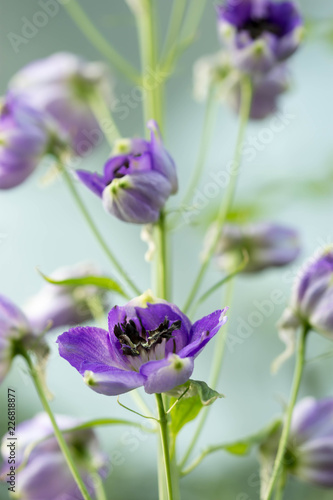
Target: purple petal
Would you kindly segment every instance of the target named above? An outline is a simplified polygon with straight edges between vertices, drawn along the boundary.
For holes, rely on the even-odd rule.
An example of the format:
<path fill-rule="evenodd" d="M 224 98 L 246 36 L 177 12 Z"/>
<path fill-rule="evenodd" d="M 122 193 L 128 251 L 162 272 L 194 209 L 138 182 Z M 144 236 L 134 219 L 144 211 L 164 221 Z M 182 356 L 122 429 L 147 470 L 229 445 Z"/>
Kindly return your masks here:
<path fill-rule="evenodd" d="M 82 371 L 84 371 L 84 380 L 91 389 L 98 393 L 110 396 L 114 396 L 128 392 L 143 385 L 145 380 L 145 379 L 139 372 L 124 370 L 103 365 L 99 365 L 94 363 L 86 363 L 82 365 Z"/>
<path fill-rule="evenodd" d="M 152 158 L 153 158 L 154 168 L 157 172 L 159 172 L 167 178 L 171 184 L 171 194 L 175 194 L 178 190 L 178 181 L 175 163 L 172 158 L 168 152 L 164 147 L 161 136 L 159 128 L 155 120 L 150 120 L 147 125 L 151 132 L 151 138 L 150 143 Z"/>
<path fill-rule="evenodd" d="M 95 363 L 99 365 L 103 365 L 107 367 L 112 366 L 123 368 L 124 366 L 122 359 L 110 341 L 109 333 L 103 329 L 92 327 L 76 327 L 64 333 L 58 337 L 57 342 L 59 345 L 59 355 L 65 359 L 83 375 L 85 369 L 82 367 L 84 363 Z"/>
<path fill-rule="evenodd" d="M 184 360 L 175 354 L 169 354 L 168 358 L 158 361 L 151 361 L 143 365 L 140 370 L 140 374 L 145 377 L 144 387 L 145 391 L 149 394 L 166 392 L 173 389 L 173 388 L 186 382 L 190 377 L 193 371 L 194 365 L 194 358 L 187 357 Z"/>
<path fill-rule="evenodd" d="M 295 407 L 293 412 L 290 436 L 293 440 L 300 444 L 314 437 L 315 438 L 333 436 L 333 399 L 329 398 L 320 400 L 319 401 L 312 397 L 308 397 L 300 401 Z"/>
<path fill-rule="evenodd" d="M 189 344 L 178 353 L 183 358 L 190 356 L 196 357 L 210 340 L 216 335 L 227 320 L 225 313 L 228 308 L 222 310 L 218 310 L 203 318 L 194 323 L 191 329 L 190 338 L 191 339 Z"/>
<path fill-rule="evenodd" d="M 76 171 L 77 176 L 81 182 L 93 192 L 93 193 L 102 198 L 103 191 L 105 187 L 105 183 L 103 179 L 103 177 L 96 173 L 93 173 L 81 170 L 77 170 L 79 171 Z"/>

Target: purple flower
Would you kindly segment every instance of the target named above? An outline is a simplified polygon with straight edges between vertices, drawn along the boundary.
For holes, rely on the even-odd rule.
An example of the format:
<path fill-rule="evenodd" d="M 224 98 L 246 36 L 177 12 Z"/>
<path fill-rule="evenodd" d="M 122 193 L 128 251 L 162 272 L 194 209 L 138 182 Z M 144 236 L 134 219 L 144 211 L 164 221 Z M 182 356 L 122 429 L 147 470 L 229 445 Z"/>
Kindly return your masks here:
<path fill-rule="evenodd" d="M 238 67 L 247 72 L 266 72 L 273 68 L 277 63 L 286 59 L 292 55 L 299 46 L 303 33 L 303 22 L 294 2 L 288 1 L 277 2 L 270 0 L 227 0 L 226 5 L 217 6 L 219 32 L 223 41 L 231 52 L 234 62 Z"/>
<path fill-rule="evenodd" d="M 109 331 L 90 327 L 79 327 L 69 330 L 58 337 L 59 351 L 60 355 L 79 371 L 87 385 L 97 392 L 106 395 L 118 395 L 142 386 L 148 394 L 166 392 L 186 382 L 193 372 L 195 358 L 214 335 L 216 335 L 226 321 L 225 309 L 217 311 L 201 319 L 192 325 L 190 321 L 175 305 L 162 301 L 152 304 L 147 302 L 146 307 L 138 307 L 144 301 L 139 298 L 123 306 L 115 306 L 108 315 Z"/>
<path fill-rule="evenodd" d="M 332 339 L 333 333 L 333 251 L 330 249 L 314 256 L 301 271 L 295 282 L 294 288 L 291 299 L 290 306 L 285 313 L 280 323 L 281 329 L 296 328 L 302 325 L 308 325 L 311 329 Z"/>
<path fill-rule="evenodd" d="M 27 500 L 59 500 L 67 498 L 78 500 L 83 498 L 78 489 L 60 449 L 55 437 L 44 438 L 53 434 L 53 428 L 47 414 L 41 413 L 30 420 L 23 422 L 16 427 L 17 446 L 16 451 L 16 463 L 15 490 L 18 498 L 23 498 Z M 88 489 L 92 495 L 95 491 L 93 478 L 90 474 L 97 473 L 103 477 L 107 470 L 107 458 L 101 450 L 95 434 L 91 428 L 64 433 L 64 436 L 81 475 Z M 8 462 L 8 445 L 10 437 L 5 435 L 2 442 L 2 455 L 5 461 L 1 471 L 1 479 L 6 482 L 10 481 L 10 466 Z M 56 415 L 56 421 L 61 430 L 69 429 L 83 423 L 77 419 L 68 416 Z M 17 472 L 18 467 L 22 464 L 25 452 L 30 445 L 39 440 L 44 440 L 34 447 L 25 466 Z"/>
<path fill-rule="evenodd" d="M 0 113 L 0 189 L 9 189 L 17 186 L 23 182 L 34 170 L 43 157 L 50 149 L 51 135 L 51 125 L 46 118 L 41 112 L 34 109 L 25 102 L 10 95 L 8 95 Z"/>
<path fill-rule="evenodd" d="M 289 439 L 288 452 L 294 460 L 291 460 L 289 467 L 289 472 L 302 480 L 321 487 L 333 488 L 333 398 L 319 400 L 309 397 L 302 400 L 295 406 L 293 414 L 290 434 Z"/>
<path fill-rule="evenodd" d="M 143 139 L 122 140 L 116 145 L 119 154 L 110 158 L 105 165 L 103 175 L 82 171 L 77 172 L 79 179 L 93 192 L 102 199 L 105 210 L 123 221 L 139 224 L 152 223 L 157 221 L 161 211 L 170 195 L 176 193 L 178 188 L 175 164 L 163 145 L 157 124 L 151 120 L 148 125 L 151 131 L 151 140 L 147 141 Z"/>
<path fill-rule="evenodd" d="M 100 92 L 107 102 L 111 101 L 111 90 L 107 75 L 106 67 L 101 63 L 89 63 L 72 53 L 55 53 L 49 57 L 32 62 L 16 74 L 10 83 L 11 92 L 28 99 L 32 106 L 49 114 L 71 138 L 72 146 L 76 154 L 83 156 L 101 141 L 101 133 L 100 128 L 90 108 L 89 101 L 95 92 Z"/>
<path fill-rule="evenodd" d="M 199 100 L 206 100 L 209 92 L 213 84 L 216 96 L 220 101 L 225 101 L 238 113 L 240 109 L 241 97 L 241 80 L 245 75 L 235 67 L 231 55 L 226 51 L 221 51 L 216 54 L 204 57 L 198 60 L 194 67 L 194 91 L 195 97 Z M 277 111 L 278 107 L 278 98 L 289 88 L 290 80 L 288 71 L 285 64 L 279 64 L 267 73 L 257 73 L 253 75 L 251 79 L 252 87 L 252 97 L 250 113 L 250 119 L 257 120 L 263 119 Z"/>
<path fill-rule="evenodd" d="M 33 348 L 36 350 L 43 348 L 44 344 L 40 341 L 36 342 L 36 338 L 33 331 L 32 327 L 23 312 L 13 303 L 7 298 L 0 294 L 0 385 L 9 371 L 13 358 L 20 353 L 20 348 Z"/>
<path fill-rule="evenodd" d="M 244 251 L 249 260 L 243 272 L 253 273 L 274 267 L 279 267 L 287 265 L 296 259 L 300 252 L 300 248 L 298 234 L 295 230 L 287 227 L 275 224 L 262 222 L 260 223 L 255 223 L 244 226 L 239 226 L 228 224 L 224 226 L 216 251 L 218 267 L 222 270 L 229 272 L 235 269 L 244 259 Z M 210 231 L 215 231 L 213 227 Z M 208 235 L 207 241 L 211 236 Z"/>
<path fill-rule="evenodd" d="M 41 332 L 48 328 L 56 328 L 60 326 L 74 325 L 82 323 L 88 320 L 92 319 L 91 302 L 97 300 L 106 309 L 106 295 L 104 291 L 94 286 L 79 286 L 75 287 L 46 284 L 36 295 L 30 298 L 24 307 L 24 311 L 34 329 Z M 89 263 L 80 263 L 73 266 L 59 268 L 50 275 L 52 279 L 61 281 L 72 278 L 79 278 L 87 276 L 96 276 L 100 275 L 99 270 L 93 265 Z"/>

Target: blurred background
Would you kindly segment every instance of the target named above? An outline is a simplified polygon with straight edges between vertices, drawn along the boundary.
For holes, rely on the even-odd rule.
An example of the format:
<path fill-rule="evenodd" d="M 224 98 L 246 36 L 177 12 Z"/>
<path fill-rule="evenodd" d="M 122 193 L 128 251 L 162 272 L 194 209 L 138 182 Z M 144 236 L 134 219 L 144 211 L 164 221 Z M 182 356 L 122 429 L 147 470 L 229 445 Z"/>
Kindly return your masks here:
<path fill-rule="evenodd" d="M 318 247 L 332 242 L 333 178 L 333 98 L 333 5 L 325 0 L 302 0 L 300 5 L 309 29 L 306 42 L 289 64 L 292 72 L 294 86 L 281 100 L 281 113 L 287 117 L 285 128 L 257 153 L 253 161 L 243 163 L 235 209 L 244 219 L 253 218 L 285 223 L 300 230 L 303 249 L 299 261 L 288 269 L 266 272 L 257 276 L 237 278 L 229 325 L 232 342 L 228 345 L 219 388 L 227 397 L 215 404 L 195 453 L 205 445 L 233 440 L 258 430 L 279 414 L 288 396 L 294 363 L 289 361 L 275 377 L 270 374 L 271 361 L 283 350 L 275 326 L 289 298 L 291 284 L 299 266 Z M 48 274 L 60 266 L 91 260 L 112 276 L 112 269 L 87 228 L 60 178 L 47 183 L 43 180 L 48 167 L 41 165 L 28 181 L 16 189 L 0 193 L 0 290 L 20 306 L 43 285 L 36 266 Z M 197 156 L 205 106 L 192 99 L 192 67 L 197 58 L 218 50 L 214 4 L 208 0 L 194 43 L 182 58 L 174 76 L 167 86 L 166 126 L 165 141 L 177 164 L 180 181 L 180 195 L 170 201 L 170 207 L 176 207 L 186 187 Z M 8 37 L 9 33 L 20 34 L 25 17 L 30 21 L 41 6 L 34 0 L 1 0 L 0 35 L 0 93 L 5 93 L 8 81 L 24 64 L 59 51 L 71 51 L 91 60 L 103 59 L 78 30 L 63 8 L 32 38 L 15 53 Z M 157 495 L 155 438 L 122 428 L 104 428 L 98 432 L 113 463 L 107 481 L 108 500 L 156 500 Z M 210 456 L 194 473 L 182 481 L 183 500 L 254 500 L 258 498 L 259 483 L 258 466 L 255 456 L 236 458 L 221 453 Z M 52 353 L 48 369 L 48 384 L 55 397 L 52 406 L 55 412 L 76 415 L 84 418 L 125 416 L 115 399 L 99 395 L 87 389 L 80 377 L 57 353 L 55 341 L 61 330 L 49 335 Z M 97 198 L 78 186 L 106 239 L 133 278 L 144 289 L 149 287 L 150 274 L 149 265 L 142 260 L 147 247 L 140 239 L 140 227 L 123 224 L 106 214 Z M 139 68 L 138 44 L 135 23 L 126 3 L 121 0 L 80 0 L 81 4 L 99 29 L 123 55 Z M 181 306 L 193 281 L 199 262 L 199 253 L 210 212 L 204 209 L 195 225 L 185 225 L 173 236 L 174 302 Z M 237 116 L 221 105 L 202 184 L 206 184 L 210 174 L 225 168 L 232 156 L 237 127 Z M 6 407 L 7 387 L 15 387 L 17 394 L 18 422 L 31 417 L 42 408 L 19 360 L 15 360 L 14 367 L 0 390 L 1 404 L 0 431 L 6 433 Z M 333 355 L 307 363 L 300 396 L 332 397 Z M 281 290 L 285 299 L 243 340 L 239 334 L 239 319 L 246 322 L 273 290 Z M 285 498 L 311 500 L 332 498 L 332 493 L 305 486 L 290 479 Z M 143 136 L 141 109 L 139 105 L 117 124 L 124 136 Z M 194 378 L 207 381 L 214 346 L 213 341 L 196 362 Z M 82 162 L 82 168 L 100 171 L 108 154 L 108 145 L 104 145 Z M 309 342 L 308 359 L 333 351 L 333 344 L 313 334 Z M 160 14 L 159 31 L 163 37 L 172 1 L 156 0 Z M 117 99 L 131 92 L 131 86 L 112 69 Z M 221 306 L 221 293 L 216 293 L 196 314 L 203 315 Z M 255 137 L 271 123 L 269 119 L 249 125 L 248 137 Z M 183 451 L 194 427 L 191 423 L 180 437 L 179 450 Z M 218 273 L 212 265 L 204 285 L 214 284 L 218 279 Z M 0 485 L 0 499 L 7 499 L 6 487 Z M 134 406 L 129 396 L 123 396 L 122 403 Z"/>

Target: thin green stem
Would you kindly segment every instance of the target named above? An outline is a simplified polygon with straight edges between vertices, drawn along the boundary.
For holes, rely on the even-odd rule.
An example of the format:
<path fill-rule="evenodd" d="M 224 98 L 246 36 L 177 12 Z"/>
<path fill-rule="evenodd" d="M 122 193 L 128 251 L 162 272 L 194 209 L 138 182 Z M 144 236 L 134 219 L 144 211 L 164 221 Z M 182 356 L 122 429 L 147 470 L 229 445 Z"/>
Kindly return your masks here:
<path fill-rule="evenodd" d="M 202 131 L 199 149 L 199 153 L 197 159 L 186 193 L 181 203 L 181 208 L 186 209 L 193 196 L 200 179 L 207 156 L 214 126 L 216 118 L 216 109 L 214 97 L 215 97 L 215 90 L 213 84 L 209 91 L 208 97 L 206 102 L 206 106 Z M 173 227 L 177 225 L 180 215 L 180 211 L 171 223 Z"/>
<path fill-rule="evenodd" d="M 287 474 L 283 471 L 282 471 L 278 480 L 278 484 L 276 489 L 276 493 L 274 499 L 277 500 L 282 500 L 283 498 L 285 487 L 286 486 Z"/>
<path fill-rule="evenodd" d="M 226 220 L 234 199 L 241 162 L 242 150 L 246 128 L 248 122 L 252 98 L 252 88 L 250 78 L 245 76 L 242 81 L 241 90 L 241 112 L 240 123 L 236 145 L 232 170 L 230 173 L 230 178 L 228 187 L 218 212 L 214 227 L 215 233 L 209 248 L 204 256 L 202 264 L 196 279 L 183 309 L 186 314 L 197 294 L 208 268 L 211 259 L 216 249 L 222 228 Z"/>
<path fill-rule="evenodd" d="M 157 282 L 155 286 L 157 295 L 160 298 L 168 299 L 168 271 L 167 266 L 167 239 L 165 219 L 165 215 L 162 210 L 159 220 L 154 229 L 156 242 L 156 278 Z"/>
<path fill-rule="evenodd" d="M 111 148 L 112 149 L 116 140 L 121 138 L 121 135 L 115 123 L 110 110 L 107 101 L 106 103 L 102 96 L 99 92 L 94 92 L 91 96 L 89 102 L 92 110 Z"/>
<path fill-rule="evenodd" d="M 93 473 L 95 474 L 92 474 L 95 487 L 94 489 L 96 494 L 96 500 L 107 500 L 107 498 L 102 479 L 98 473 Z"/>
<path fill-rule="evenodd" d="M 290 399 L 286 414 L 283 428 L 275 461 L 271 478 L 264 496 L 264 500 L 270 500 L 277 482 L 283 463 L 288 440 L 292 417 L 293 410 L 296 402 L 302 377 L 305 359 L 306 340 L 309 329 L 308 327 L 304 327 L 299 340 L 296 363 L 293 382 L 291 392 Z"/>
<path fill-rule="evenodd" d="M 43 407 L 49 417 L 54 430 L 54 434 L 72 475 L 84 499 L 85 500 L 92 500 L 74 462 L 67 444 L 58 426 L 48 402 L 43 389 L 43 385 L 39 377 L 38 371 L 36 370 L 30 357 L 26 351 L 22 351 L 22 355 L 25 359 L 29 368 L 30 374 Z"/>
<path fill-rule="evenodd" d="M 214 351 L 214 355 L 211 372 L 209 385 L 212 389 L 216 388 L 220 374 L 225 350 L 226 343 L 227 329 L 225 329 L 223 334 L 219 333 L 217 336 L 216 345 Z M 184 467 L 192 453 L 197 442 L 202 432 L 208 416 L 210 408 L 210 406 L 207 406 L 202 409 L 199 421 L 190 443 L 180 463 L 180 468 Z M 231 304 L 233 291 L 233 279 L 228 284 L 226 292 L 225 304 L 229 306 Z"/>
<path fill-rule="evenodd" d="M 171 15 L 169 24 L 166 38 L 163 50 L 163 54 L 168 54 L 171 49 L 177 44 L 181 28 L 183 18 L 184 14 L 186 8 L 187 0 L 174 0 L 173 3 Z"/>
<path fill-rule="evenodd" d="M 67 171 L 65 167 L 62 170 L 65 181 L 74 199 L 85 219 L 96 239 L 112 264 L 119 274 L 135 294 L 138 295 L 141 293 L 139 289 L 133 282 L 122 267 L 107 245 L 105 241 L 97 228 L 94 223 L 81 198 L 78 193 L 69 173 Z M 130 298 L 127 294 L 128 300 Z"/>
<path fill-rule="evenodd" d="M 96 49 L 102 53 L 110 62 L 115 67 L 127 78 L 131 81 L 137 84 L 141 84 L 141 79 L 139 74 L 135 68 L 114 49 L 107 39 L 106 39 L 94 25 L 76 0 L 70 0 L 64 3 L 64 6 L 70 16 L 76 25 Z"/>
<path fill-rule="evenodd" d="M 161 442 L 164 461 L 165 471 L 165 475 L 167 487 L 168 495 L 168 500 L 173 500 L 174 498 L 173 493 L 172 474 L 170 457 L 169 446 L 169 438 L 167 424 L 167 415 L 164 408 L 163 399 L 161 394 L 156 394 L 156 399 L 159 419 L 160 431 Z"/>

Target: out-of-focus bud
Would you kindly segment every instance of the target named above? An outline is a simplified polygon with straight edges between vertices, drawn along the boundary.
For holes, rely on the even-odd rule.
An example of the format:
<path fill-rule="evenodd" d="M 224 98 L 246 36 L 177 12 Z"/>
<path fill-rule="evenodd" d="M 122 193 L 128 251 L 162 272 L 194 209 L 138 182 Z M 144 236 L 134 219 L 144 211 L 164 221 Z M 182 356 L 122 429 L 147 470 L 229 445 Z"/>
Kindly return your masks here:
<path fill-rule="evenodd" d="M 219 33 L 223 42 L 230 52 L 235 65 L 243 71 L 253 73 L 270 71 L 275 65 L 291 56 L 297 49 L 303 37 L 304 31 L 302 19 L 294 2 L 288 1 L 277 2 L 270 0 L 227 0 L 225 4 L 217 7 Z"/>
<path fill-rule="evenodd" d="M 16 428 L 17 445 L 16 450 L 16 477 L 14 476 L 15 493 L 17 497 L 27 500 L 57 500 L 68 498 L 81 500 L 82 496 L 79 491 L 60 449 L 55 437 L 46 437 L 53 434 L 53 427 L 47 414 L 41 413 L 30 420 L 20 423 Z M 105 477 L 107 470 L 107 456 L 102 452 L 94 431 L 90 429 L 85 429 L 69 432 L 65 432 L 64 437 L 83 480 L 90 494 L 94 495 L 96 491 L 94 479 L 94 474 Z M 11 470 L 8 461 L 8 439 L 7 435 L 3 438 L 1 450 L 5 462 L 1 471 L 1 480 L 10 481 Z M 61 415 L 56 415 L 57 424 L 62 431 L 78 426 L 82 422 L 74 418 Z M 35 441 L 42 441 L 35 446 L 30 454 L 26 464 L 21 470 L 17 470 L 24 460 L 26 451 Z"/>
<path fill-rule="evenodd" d="M 269 223 L 254 223 L 244 226 L 240 226 L 229 224 L 225 225 L 219 240 L 216 251 L 218 267 L 223 271 L 230 272 L 240 265 L 243 260 L 245 254 L 248 258 L 248 262 L 242 272 L 252 273 L 257 272 L 274 267 L 281 267 L 287 265 L 296 259 L 300 252 L 300 247 L 298 235 L 296 231 L 285 226 Z M 210 230 L 207 236 L 207 245 L 215 230 L 214 225 Z"/>
<path fill-rule="evenodd" d="M 105 65 L 101 63 L 88 62 L 72 53 L 55 53 L 49 57 L 32 62 L 17 73 L 10 83 L 10 91 L 16 95 L 25 97 L 33 107 L 49 114 L 71 138 L 72 146 L 76 154 L 84 156 L 101 142 L 101 131 L 90 106 L 90 100 L 96 92 L 100 92 L 106 102 L 110 104 L 112 97 L 112 90 Z"/>
<path fill-rule="evenodd" d="M 241 80 L 245 75 L 232 65 L 232 57 L 225 50 L 211 56 L 204 57 L 197 61 L 194 67 L 194 95 L 197 100 L 202 100 L 207 99 L 210 89 L 215 95 L 218 100 L 225 101 L 238 113 L 240 109 L 241 97 Z M 264 119 L 278 110 L 278 99 L 283 93 L 287 91 L 290 85 L 290 80 L 288 70 L 284 64 L 279 64 L 270 71 L 263 74 L 256 74 L 251 76 L 252 90 L 252 96 L 250 112 L 250 118 L 254 120 Z"/>
<path fill-rule="evenodd" d="M 41 112 L 31 107 L 26 101 L 16 98 L 9 94 L 6 98 L 2 106 L 0 113 L 0 189 L 9 189 L 15 187 L 24 182 L 27 177 L 33 172 L 44 155 L 51 153 L 54 146 L 56 146 L 56 137 L 57 133 L 56 129 L 48 118 Z"/>
<path fill-rule="evenodd" d="M 116 144 L 116 155 L 111 157 L 105 165 L 103 175 L 82 171 L 77 172 L 79 178 L 86 186 L 103 200 L 103 204 L 106 211 L 123 221 L 138 224 L 154 223 L 159 219 L 160 213 L 170 195 L 176 193 L 178 188 L 176 169 L 173 160 L 165 149 L 156 122 L 150 121 L 148 125 L 151 131 L 151 138 L 149 142 L 143 139 L 122 140 Z"/>
<path fill-rule="evenodd" d="M 24 311 L 34 329 L 41 332 L 48 328 L 56 328 L 60 326 L 71 326 L 80 324 L 92 318 L 92 312 L 94 308 L 95 301 L 98 301 L 97 306 L 102 306 L 105 310 L 108 305 L 105 291 L 94 286 L 74 286 L 46 284 L 36 295 L 30 298 L 24 307 Z M 89 263 L 80 263 L 73 266 L 64 267 L 58 269 L 51 274 L 51 278 L 58 281 L 67 280 L 73 278 L 82 278 L 86 276 L 96 276 L 100 275 L 99 270 L 93 265 Z"/>
<path fill-rule="evenodd" d="M 285 471 L 301 480 L 314 485 L 325 488 L 333 488 L 333 398 L 328 398 L 320 400 L 310 397 L 300 401 L 295 407 L 293 412 L 290 432 L 286 451 L 283 463 Z M 281 432 L 281 428 L 270 435 L 268 439 L 261 447 L 260 453 L 263 464 L 273 463 L 276 455 Z"/>

